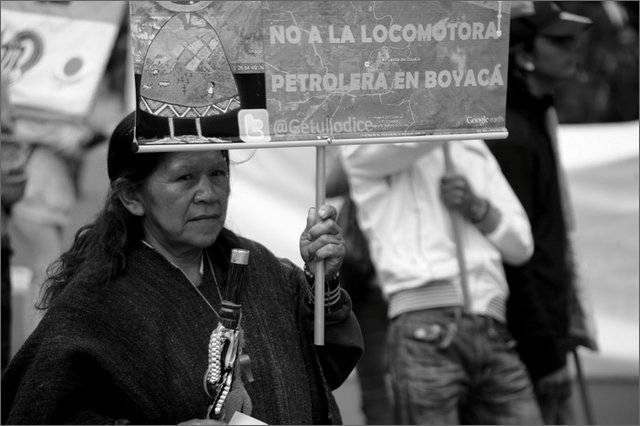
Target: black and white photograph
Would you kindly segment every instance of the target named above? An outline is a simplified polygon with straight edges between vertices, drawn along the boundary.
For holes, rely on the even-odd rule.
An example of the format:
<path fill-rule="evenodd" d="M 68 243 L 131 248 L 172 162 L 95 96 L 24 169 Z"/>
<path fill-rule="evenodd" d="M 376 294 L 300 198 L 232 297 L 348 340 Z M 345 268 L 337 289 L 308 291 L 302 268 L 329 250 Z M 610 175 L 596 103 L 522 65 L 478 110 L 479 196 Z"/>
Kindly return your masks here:
<path fill-rule="evenodd" d="M 640 424 L 640 72 L 639 1 L 470 1 L 420 0 L 236 1 L 200 0 L 0 1 L 2 276 L 0 424 L 149 424 L 544 425 Z"/>

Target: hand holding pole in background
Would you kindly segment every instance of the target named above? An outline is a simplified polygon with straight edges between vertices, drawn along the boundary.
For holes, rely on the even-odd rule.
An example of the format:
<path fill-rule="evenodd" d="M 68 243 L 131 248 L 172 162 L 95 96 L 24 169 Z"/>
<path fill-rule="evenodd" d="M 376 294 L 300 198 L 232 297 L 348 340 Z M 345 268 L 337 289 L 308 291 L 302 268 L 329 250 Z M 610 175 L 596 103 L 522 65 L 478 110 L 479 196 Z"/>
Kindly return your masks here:
<path fill-rule="evenodd" d="M 452 172 L 447 172 L 441 179 L 441 198 L 447 207 L 458 212 L 471 222 L 474 223 L 480 222 L 485 217 L 489 210 L 489 204 L 488 200 L 477 196 L 465 176 Z"/>
<path fill-rule="evenodd" d="M 449 171 L 441 178 L 440 194 L 444 204 L 451 210 L 457 212 L 467 220 L 473 224 L 484 234 L 490 233 L 496 229 L 501 217 L 500 212 L 492 206 L 489 200 L 476 195 L 466 177 L 460 174 Z"/>

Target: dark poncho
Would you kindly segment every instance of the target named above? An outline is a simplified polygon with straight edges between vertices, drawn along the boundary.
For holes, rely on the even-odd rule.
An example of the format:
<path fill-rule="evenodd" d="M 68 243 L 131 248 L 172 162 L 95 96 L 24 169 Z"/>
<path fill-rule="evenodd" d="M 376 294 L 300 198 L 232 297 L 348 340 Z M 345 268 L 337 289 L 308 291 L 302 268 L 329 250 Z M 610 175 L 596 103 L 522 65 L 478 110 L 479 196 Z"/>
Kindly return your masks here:
<path fill-rule="evenodd" d="M 2 423 L 52 424 L 71 423 L 90 424 L 126 421 L 136 424 L 173 424 L 204 416 L 208 400 L 203 388 L 203 379 L 207 366 L 209 336 L 217 323 L 217 318 L 178 269 L 151 248 L 140 245 L 132 251 L 125 275 L 106 284 L 72 281 L 54 302 L 35 331 L 16 355 L 2 378 Z M 362 351 L 361 334 L 351 310 L 348 295 L 343 291 L 341 308 L 326 316 L 325 347 L 315 347 L 312 342 L 312 309 L 303 301 L 306 283 L 303 272 L 289 261 L 280 259 L 255 242 L 238 238 L 226 232 L 209 251 L 219 282 L 223 284 L 225 258 L 231 247 L 243 247 L 251 250 L 250 263 L 241 297 L 245 350 L 250 356 L 254 382 L 244 383 L 252 401 L 252 416 L 270 424 L 308 424 L 341 423 L 340 415 L 331 391 L 343 382 L 355 365 Z M 206 267 L 202 291 L 218 311 L 219 301 L 210 271 Z"/>

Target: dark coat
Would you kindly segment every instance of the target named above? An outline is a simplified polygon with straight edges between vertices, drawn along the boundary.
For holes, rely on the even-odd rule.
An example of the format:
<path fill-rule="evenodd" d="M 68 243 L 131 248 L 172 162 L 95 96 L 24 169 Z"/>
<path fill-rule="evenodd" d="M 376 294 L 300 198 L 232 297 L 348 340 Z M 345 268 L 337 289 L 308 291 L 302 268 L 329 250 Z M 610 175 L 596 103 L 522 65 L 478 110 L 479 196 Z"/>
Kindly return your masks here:
<path fill-rule="evenodd" d="M 136 424 L 173 424 L 204 416 L 209 401 L 202 386 L 207 363 L 209 337 L 218 320 L 180 271 L 154 250 L 141 244 L 131 253 L 125 275 L 100 286 L 92 283 L 72 281 L 54 302 L 35 331 L 12 361 L 2 380 L 2 423 L 53 424 L 71 423 L 91 424 L 127 421 Z M 350 300 L 344 290 L 341 307 L 326 317 L 325 346 L 317 347 L 312 344 L 313 312 L 304 300 L 306 282 L 302 271 L 290 262 L 277 258 L 263 246 L 224 231 L 225 237 L 208 250 L 220 283 L 224 283 L 223 258 L 231 247 L 244 247 L 252 252 L 241 297 L 242 315 L 241 325 L 255 380 L 245 385 L 253 406 L 252 416 L 270 424 L 316 424 L 341 422 L 339 411 L 331 392 L 347 378 L 363 351 L 360 330 L 350 308 Z M 221 303 L 210 272 L 205 266 L 203 293 L 218 311 Z"/>
<path fill-rule="evenodd" d="M 519 81 L 510 78 L 507 102 L 506 125 L 509 135 L 507 139 L 487 141 L 488 146 L 496 158 L 504 174 L 523 206 L 530 220 L 535 247 L 532 258 L 526 264 L 519 266 L 504 265 L 510 292 L 507 307 L 507 319 L 509 327 L 518 344 L 517 348 L 533 379 L 537 379 L 566 365 L 567 344 L 569 329 L 569 297 L 572 286 L 573 268 L 558 179 L 558 166 L 550 137 L 545 125 L 545 115 L 551 104 L 551 98 L 536 98 L 530 95 Z"/>

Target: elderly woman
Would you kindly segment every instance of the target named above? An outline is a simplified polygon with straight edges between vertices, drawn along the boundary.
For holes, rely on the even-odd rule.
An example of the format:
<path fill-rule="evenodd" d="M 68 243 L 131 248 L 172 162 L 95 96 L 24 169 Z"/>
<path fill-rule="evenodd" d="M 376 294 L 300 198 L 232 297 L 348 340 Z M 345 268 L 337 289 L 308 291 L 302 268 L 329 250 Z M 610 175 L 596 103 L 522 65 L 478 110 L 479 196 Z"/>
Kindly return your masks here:
<path fill-rule="evenodd" d="M 336 219 L 336 210 L 328 205 L 310 211 L 300 242 L 300 252 L 308 270 L 313 271 L 316 262 L 325 260 L 327 285 L 325 345 L 316 347 L 312 344 L 313 316 L 313 278 L 288 260 L 281 259 L 256 242 L 238 236 L 224 228 L 230 189 L 228 152 L 222 151 L 132 154 L 134 117 L 132 113 L 117 126 L 109 142 L 108 167 L 111 188 L 106 205 L 95 221 L 79 230 L 72 247 L 58 259 L 40 303 L 47 311 L 41 323 L 12 360 L 2 380 L 2 423 L 56 424 L 67 423 L 92 424 L 103 423 L 176 424 L 184 422 L 206 424 L 206 412 L 211 400 L 203 386 L 208 368 L 208 343 L 221 315 L 221 301 L 226 290 L 230 251 L 235 247 L 250 250 L 250 260 L 238 299 L 242 307 L 241 328 L 241 352 L 250 356 L 250 373 L 239 376 L 225 403 L 225 414 L 219 421 L 228 421 L 234 411 L 241 411 L 269 424 L 314 424 L 341 423 L 340 414 L 331 392 L 347 378 L 362 353 L 362 340 L 347 293 L 339 288 L 337 274 L 344 255 L 344 243 Z"/>

